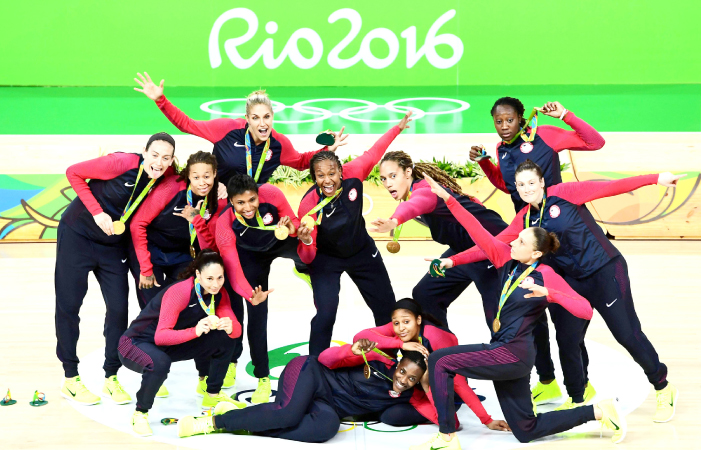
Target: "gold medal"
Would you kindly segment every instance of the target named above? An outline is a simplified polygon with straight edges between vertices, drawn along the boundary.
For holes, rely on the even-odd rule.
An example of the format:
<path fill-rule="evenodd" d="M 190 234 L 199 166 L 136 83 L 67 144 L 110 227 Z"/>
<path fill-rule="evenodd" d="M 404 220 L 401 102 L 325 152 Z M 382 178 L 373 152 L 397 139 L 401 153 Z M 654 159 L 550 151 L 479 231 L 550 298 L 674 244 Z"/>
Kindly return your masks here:
<path fill-rule="evenodd" d="M 398 253 L 400 250 L 400 243 L 395 241 L 392 241 L 387 244 L 387 250 L 391 253 Z"/>
<path fill-rule="evenodd" d="M 119 221 L 113 221 L 113 226 L 114 234 L 116 235 L 120 235 L 124 233 L 126 228 L 124 223 L 123 222 L 118 220 Z"/>
<path fill-rule="evenodd" d="M 193 259 L 197 258 L 196 257 L 196 252 L 194 246 L 191 245 L 190 248 L 190 254 Z"/>
<path fill-rule="evenodd" d="M 287 227 L 283 225 L 283 227 L 276 228 L 274 232 L 276 238 L 281 241 L 286 239 L 289 235 L 289 231 Z"/>
<path fill-rule="evenodd" d="M 304 216 L 300 221 L 302 226 L 303 225 L 310 230 L 310 231 L 314 229 L 315 225 L 315 220 L 310 216 Z"/>
<path fill-rule="evenodd" d="M 209 317 L 210 321 L 210 329 L 214 330 L 218 329 L 219 320 L 218 316 L 214 315 L 210 315 Z"/>
<path fill-rule="evenodd" d="M 500 325 L 500 320 L 497 318 L 495 318 L 493 322 L 493 330 L 495 333 L 499 331 L 501 324 Z"/>
<path fill-rule="evenodd" d="M 367 379 L 369 379 L 371 375 L 371 373 L 370 369 L 368 365 L 363 366 L 364 376 Z"/>

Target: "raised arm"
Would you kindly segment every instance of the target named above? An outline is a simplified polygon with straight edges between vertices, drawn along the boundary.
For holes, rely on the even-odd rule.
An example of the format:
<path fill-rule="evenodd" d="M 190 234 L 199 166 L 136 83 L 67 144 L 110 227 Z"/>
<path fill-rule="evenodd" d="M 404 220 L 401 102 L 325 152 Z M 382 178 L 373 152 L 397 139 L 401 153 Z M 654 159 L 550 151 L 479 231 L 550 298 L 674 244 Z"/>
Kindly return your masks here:
<path fill-rule="evenodd" d="M 560 304 L 562 306 L 575 316 L 582 319 L 591 320 L 593 313 L 592 307 L 588 300 L 583 297 L 573 290 L 565 280 L 548 266 L 541 264 L 537 269 L 543 276 L 544 285 L 548 292 L 547 299 L 548 302 Z"/>
<path fill-rule="evenodd" d="M 575 116 L 574 112 L 566 111 L 563 121 L 573 129 L 572 131 L 562 129 L 558 127 L 545 125 L 538 127 L 537 133 L 545 143 L 549 145 L 554 151 L 559 152 L 565 149 L 591 151 L 600 149 L 604 146 L 605 142 L 604 138 L 590 125 L 583 120 Z"/>
<path fill-rule="evenodd" d="M 193 120 L 175 106 L 163 95 L 155 102 L 157 106 L 171 123 L 182 132 L 195 135 L 214 143 L 221 141 L 231 130 L 244 128 L 247 125 L 245 119 L 232 119 L 224 118 L 200 121 L 201 120 Z"/>
<path fill-rule="evenodd" d="M 291 167 L 297 170 L 301 171 L 309 168 L 311 158 L 317 153 L 321 151 L 328 150 L 326 146 L 318 150 L 303 152 L 298 152 L 293 146 L 290 140 L 284 135 L 273 130 L 272 133 L 272 137 L 276 139 L 281 145 L 280 164 Z"/>
<path fill-rule="evenodd" d="M 388 130 L 373 146 L 358 157 L 343 165 L 343 174 L 344 178 L 357 178 L 364 181 L 380 160 L 389 146 L 401 132 L 401 128 L 397 125 Z"/>
<path fill-rule="evenodd" d="M 113 153 L 104 156 L 72 165 L 66 171 L 66 176 L 71 186 L 90 213 L 94 216 L 104 211 L 95 198 L 86 181 L 88 179 L 110 180 L 139 166 L 139 155 L 135 153 Z"/>
<path fill-rule="evenodd" d="M 318 360 L 320 363 L 331 369 L 335 369 L 345 367 L 353 367 L 364 364 L 364 358 L 360 355 L 356 355 L 351 351 L 352 347 L 350 344 L 346 344 L 338 347 L 331 347 L 325 350 L 319 355 Z M 388 360 L 375 352 L 370 351 L 365 354 L 368 361 L 374 360 L 388 363 Z"/>
<path fill-rule="evenodd" d="M 373 342 L 376 342 L 378 348 L 389 349 L 401 349 L 403 345 L 403 341 L 394 334 L 393 327 L 391 322 L 382 326 L 366 329 L 361 331 L 354 336 L 353 342 L 357 342 L 361 339 L 367 339 Z"/>
<path fill-rule="evenodd" d="M 233 339 L 240 337 L 242 329 L 240 324 L 235 316 L 231 307 L 230 299 L 226 289 L 221 289 L 222 295 L 220 301 L 218 305 L 216 305 L 215 312 L 218 317 L 227 317 L 231 320 L 232 324 L 232 332 L 227 335 Z"/>
<path fill-rule="evenodd" d="M 557 196 L 574 204 L 580 205 L 593 200 L 618 195 L 632 191 L 647 185 L 653 185 L 657 183 L 660 176 L 657 174 L 651 174 L 626 178 L 610 181 L 592 181 L 563 183 L 548 188 L 548 196 Z"/>
<path fill-rule="evenodd" d="M 190 298 L 190 292 L 193 285 L 191 281 L 177 283 L 169 287 L 163 296 L 155 338 L 155 344 L 161 346 L 168 346 L 181 344 L 197 337 L 195 327 L 179 330 L 173 330 L 176 324 L 180 314 L 188 305 Z"/>
<path fill-rule="evenodd" d="M 215 240 L 225 265 L 225 271 L 235 292 L 250 301 L 252 289 L 245 277 L 242 270 L 236 247 L 236 236 L 231 227 L 234 219 L 233 209 L 230 208 L 217 219 L 216 237 Z"/>
<path fill-rule="evenodd" d="M 499 166 L 498 155 L 498 150 L 497 153 L 497 165 L 493 164 L 489 158 L 482 159 L 478 163 L 487 177 L 494 187 L 505 193 L 509 194 L 508 190 L 505 183 Z"/>

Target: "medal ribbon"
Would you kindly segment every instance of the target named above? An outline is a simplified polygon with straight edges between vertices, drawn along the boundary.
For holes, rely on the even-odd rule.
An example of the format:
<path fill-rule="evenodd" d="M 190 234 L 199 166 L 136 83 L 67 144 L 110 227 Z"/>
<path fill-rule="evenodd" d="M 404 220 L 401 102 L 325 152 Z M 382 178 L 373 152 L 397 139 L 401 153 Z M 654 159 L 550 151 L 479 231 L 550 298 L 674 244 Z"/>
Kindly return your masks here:
<path fill-rule="evenodd" d="M 151 179 L 147 185 L 136 199 L 132 205 L 132 199 L 137 188 L 139 181 L 144 169 L 143 166 L 143 161 L 140 166 L 134 186 L 128 202 L 120 219 L 121 223 L 125 223 L 133 213 L 143 199 L 149 192 L 152 187 L 156 181 L 156 179 Z"/>
<path fill-rule="evenodd" d="M 193 245 L 196 238 L 196 231 L 193 223 L 189 223 L 189 227 L 190 235 L 191 246 Z M 207 210 L 208 196 L 205 196 L 203 203 L 200 209 L 200 216 L 204 218 Z M 189 206 L 194 207 L 193 203 L 191 187 L 188 187 L 187 194 L 187 203 Z"/>
<path fill-rule="evenodd" d="M 538 264 L 538 260 L 529 267 L 517 278 L 516 282 L 512 286 L 512 281 L 516 268 L 512 270 L 507 281 L 504 286 L 501 293 L 498 312 L 496 318 L 497 322 L 500 318 L 500 314 L 502 309 L 508 298 L 513 292 L 528 275 L 535 269 Z"/>
<path fill-rule="evenodd" d="M 393 234 L 393 240 L 394 242 L 398 242 L 401 232 L 403 228 L 404 224 L 402 224 L 397 226 Z M 410 199 L 413 189 L 413 183 L 409 190 L 406 201 Z"/>
<path fill-rule="evenodd" d="M 546 202 L 546 198 L 545 193 L 543 197 L 543 202 L 540 209 L 540 213 L 538 225 L 539 227 L 542 223 L 542 218 L 544 213 Z M 527 212 L 526 215 L 526 221 L 525 228 L 529 228 L 531 226 L 530 223 L 530 204 Z"/>
<path fill-rule="evenodd" d="M 258 164 L 255 176 L 253 176 L 252 169 L 252 155 L 250 137 L 250 128 L 246 130 L 245 139 L 246 156 L 247 174 L 254 178 L 254 180 L 257 184 L 268 153 L 270 144 L 270 137 L 266 141 L 265 146 Z"/>
<path fill-rule="evenodd" d="M 532 142 L 535 137 L 538 124 L 538 118 L 537 114 L 538 112 L 536 108 L 534 108 L 527 120 L 525 124 L 517 134 L 509 141 L 506 143 L 510 144 L 523 135 L 524 135 L 523 140 L 526 142 Z M 526 135 L 526 130 L 530 127 L 531 129 L 530 135 Z"/>
<path fill-rule="evenodd" d="M 262 218 L 258 210 L 256 212 L 256 219 L 259 226 L 255 227 L 256 226 L 251 226 L 247 224 L 242 216 L 235 212 L 234 213 L 237 219 L 240 223 L 246 227 L 256 229 L 269 231 L 267 230 L 273 230 L 278 229 L 276 225 L 265 226 Z"/>
<path fill-rule="evenodd" d="M 379 375 L 392 383 L 393 383 L 393 380 L 385 375 L 385 374 L 374 369 L 370 366 L 368 361 L 365 355 L 365 351 L 361 349 L 361 353 L 365 363 L 371 373 L 375 373 Z M 373 351 L 375 351 L 383 356 L 384 356 L 388 358 L 393 361 L 397 361 L 385 354 L 377 349 L 373 349 Z"/>
<path fill-rule="evenodd" d="M 214 296 L 212 293 L 210 305 L 206 306 L 203 300 L 201 292 L 201 286 L 199 282 L 198 278 L 195 278 L 194 284 L 197 297 L 200 304 L 202 308 L 208 316 L 214 315 L 215 309 L 215 301 Z"/>
<path fill-rule="evenodd" d="M 341 186 L 332 197 L 326 197 L 317 205 L 303 217 L 309 216 L 323 209 L 325 206 L 339 197 L 343 190 Z M 320 225 L 323 214 L 323 210 L 322 213 L 318 215 L 316 222 L 317 225 Z"/>

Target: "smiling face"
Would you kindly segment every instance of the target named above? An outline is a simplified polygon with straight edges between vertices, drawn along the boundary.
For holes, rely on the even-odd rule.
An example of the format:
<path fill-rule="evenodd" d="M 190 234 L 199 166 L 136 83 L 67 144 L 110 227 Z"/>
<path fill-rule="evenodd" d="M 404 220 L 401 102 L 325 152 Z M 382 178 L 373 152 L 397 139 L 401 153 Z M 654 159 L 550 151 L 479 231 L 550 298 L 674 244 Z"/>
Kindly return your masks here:
<path fill-rule="evenodd" d="M 408 358 L 403 358 L 399 363 L 393 375 L 393 390 L 398 393 L 400 393 L 412 388 L 420 381 L 422 376 L 423 376 L 424 370 Z"/>
<path fill-rule="evenodd" d="M 268 139 L 272 130 L 273 120 L 273 112 L 266 104 L 256 104 L 250 108 L 249 112 L 246 116 L 250 131 L 256 145 L 260 144 Z"/>
<path fill-rule="evenodd" d="M 513 107 L 506 105 L 498 105 L 496 108 L 493 118 L 495 129 L 502 140 L 507 141 L 512 139 L 520 129 L 520 122 L 522 118 Z"/>
<path fill-rule="evenodd" d="M 406 200 L 413 180 L 413 170 L 410 168 L 404 169 L 398 165 L 395 161 L 385 161 L 380 166 L 380 178 L 384 186 L 395 200 Z"/>
<path fill-rule="evenodd" d="M 315 164 L 314 170 L 315 180 L 316 183 L 326 197 L 332 197 L 341 186 L 341 171 L 336 162 L 331 160 L 321 160 Z"/>
<path fill-rule="evenodd" d="M 251 219 L 254 218 L 259 207 L 259 197 L 256 192 L 248 190 L 241 194 L 234 195 L 229 199 L 234 208 L 235 212 L 247 219 Z"/>
<path fill-rule="evenodd" d="M 525 170 L 518 173 L 515 178 L 517 191 L 523 201 L 536 206 L 540 205 L 543 199 L 544 189 L 544 179 L 538 176 L 536 172 L 532 170 Z"/>
<path fill-rule="evenodd" d="M 152 142 L 148 149 L 144 149 L 143 153 L 144 161 L 144 169 L 149 178 L 156 179 L 163 175 L 168 167 L 170 167 L 173 162 L 174 148 L 170 143 L 161 140 L 157 140 Z"/>
<path fill-rule="evenodd" d="M 225 277 L 224 276 L 224 267 L 217 263 L 213 263 L 204 267 L 202 271 L 196 270 L 196 275 L 199 280 L 201 286 L 207 293 L 215 295 L 220 291 L 224 284 Z M 202 293 L 204 296 L 205 292 Z"/>
<path fill-rule="evenodd" d="M 537 260 L 542 256 L 542 252 L 535 250 L 535 238 L 533 228 L 528 228 L 521 231 L 516 239 L 511 242 L 511 253 L 510 255 L 512 259 L 527 264 L 531 264 Z"/>
<path fill-rule="evenodd" d="M 397 309 L 392 314 L 392 322 L 394 333 L 398 337 L 404 342 L 409 342 L 417 339 L 420 331 L 420 327 L 422 320 L 421 316 L 415 316 L 411 311 L 404 309 Z"/>
<path fill-rule="evenodd" d="M 198 163 L 190 166 L 188 176 L 191 188 L 194 194 L 203 197 L 207 196 L 214 186 L 214 182 L 216 175 L 216 171 L 214 171 L 211 165 L 206 163 Z"/>

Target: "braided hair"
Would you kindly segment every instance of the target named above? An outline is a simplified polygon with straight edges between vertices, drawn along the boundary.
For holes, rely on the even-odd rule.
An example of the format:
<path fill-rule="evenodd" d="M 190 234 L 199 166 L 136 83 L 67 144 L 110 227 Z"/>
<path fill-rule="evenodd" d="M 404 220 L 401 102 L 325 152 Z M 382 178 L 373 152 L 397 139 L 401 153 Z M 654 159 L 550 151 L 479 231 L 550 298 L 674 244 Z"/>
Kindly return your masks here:
<path fill-rule="evenodd" d="M 413 177 L 416 179 L 424 179 L 424 174 L 428 175 L 441 185 L 448 188 L 458 195 L 468 195 L 463 193 L 462 189 L 455 179 L 451 177 L 443 170 L 433 163 L 428 163 L 424 162 L 414 163 L 409 155 L 402 151 L 392 151 L 386 153 L 380 162 L 380 165 L 385 162 L 390 161 L 394 162 L 405 171 L 410 167 L 413 171 Z"/>
<path fill-rule="evenodd" d="M 180 171 L 178 181 L 184 181 L 189 184 L 189 175 L 191 166 L 197 164 L 207 164 L 211 166 L 213 172 L 216 174 L 217 170 L 217 158 L 211 153 L 203 151 L 199 151 L 190 155 L 184 168 Z M 207 209 L 211 216 L 216 213 L 218 204 L 218 192 L 217 190 L 219 182 L 218 177 L 215 175 L 212 188 L 207 195 Z"/>
<path fill-rule="evenodd" d="M 502 97 L 497 100 L 493 106 L 490 112 L 492 118 L 495 114 L 498 106 L 507 106 L 513 108 L 516 113 L 520 119 L 519 124 L 522 128 L 526 122 L 524 116 L 525 110 L 524 106 L 521 101 L 515 98 L 511 97 Z"/>
<path fill-rule="evenodd" d="M 335 152 L 331 151 L 321 151 L 312 156 L 310 163 L 310 175 L 313 181 L 316 181 L 315 174 L 315 167 L 319 162 L 324 161 L 330 161 L 335 162 L 342 176 L 343 167 L 341 162 Z"/>

